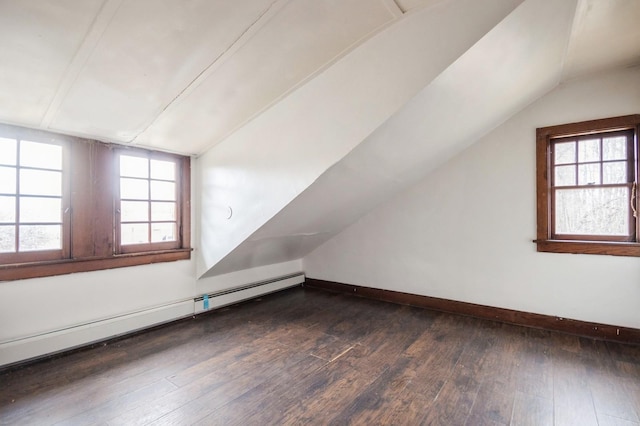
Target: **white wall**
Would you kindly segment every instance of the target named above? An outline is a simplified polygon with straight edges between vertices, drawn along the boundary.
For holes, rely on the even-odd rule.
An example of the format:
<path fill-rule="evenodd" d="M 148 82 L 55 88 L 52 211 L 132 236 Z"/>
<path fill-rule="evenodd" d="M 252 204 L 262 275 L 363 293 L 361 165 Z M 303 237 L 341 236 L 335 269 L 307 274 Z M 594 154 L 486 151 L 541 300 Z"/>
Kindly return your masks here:
<path fill-rule="evenodd" d="M 50 277 L 21 280 L 0 283 L 0 342 L 36 335 L 78 325 L 110 318 L 191 298 L 195 291 L 195 285 L 193 261 L 178 261 L 172 262 Z"/>
<path fill-rule="evenodd" d="M 636 113 L 640 112 L 640 68 L 636 67 L 564 83 L 516 115 L 429 175 L 415 186 L 386 202 L 304 258 L 305 272 L 309 277 L 481 304 L 601 323 L 640 328 L 640 262 L 638 258 L 606 256 L 538 253 L 532 241 L 536 235 L 535 162 L 535 129 L 543 126 Z"/>
<path fill-rule="evenodd" d="M 299 259 L 291 261 L 285 262 L 247 269 L 205 278 L 199 279 L 196 285 L 196 294 L 200 295 L 228 289 L 258 282 L 267 279 L 284 276 L 300 272 L 303 272 L 302 263 L 302 259 Z"/>
<path fill-rule="evenodd" d="M 435 78 L 520 4 L 521 0 L 493 0 L 480 3 L 473 0 L 454 0 L 405 15 L 346 53 L 312 79 L 273 105 L 200 157 L 201 209 L 199 238 L 201 250 L 198 254 L 198 277 L 220 274 L 214 267 L 227 255 L 307 188 L 332 165 L 339 161 L 420 90 Z"/>

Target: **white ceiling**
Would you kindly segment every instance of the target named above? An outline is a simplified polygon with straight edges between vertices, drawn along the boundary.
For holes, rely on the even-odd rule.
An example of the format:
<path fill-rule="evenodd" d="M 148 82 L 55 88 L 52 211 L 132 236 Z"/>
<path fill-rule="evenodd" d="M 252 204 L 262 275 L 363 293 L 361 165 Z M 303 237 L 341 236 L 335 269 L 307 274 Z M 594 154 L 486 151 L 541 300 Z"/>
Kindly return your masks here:
<path fill-rule="evenodd" d="M 635 65 L 640 63 L 640 0 L 581 0 L 578 4 L 566 61 L 564 75 L 565 79 L 606 69 Z"/>
<path fill-rule="evenodd" d="M 190 154 L 201 154 L 319 72 L 337 57 L 403 13 L 418 8 L 428 8 L 445 0 L 135 0 L 17 0 L 0 2 L 0 47 L 3 57 L 0 67 L 0 122 L 15 124 L 123 143 L 134 143 L 158 149 Z M 568 78 L 609 67 L 629 65 L 640 62 L 640 0 L 581 0 L 578 6 L 563 75 Z"/>
<path fill-rule="evenodd" d="M 4 52 L 0 72 L 0 121 L 123 143 L 133 142 L 159 149 L 191 154 L 201 153 L 292 89 L 360 39 L 401 14 L 392 0 L 215 0 L 25 0 L 0 2 L 0 51 Z"/>

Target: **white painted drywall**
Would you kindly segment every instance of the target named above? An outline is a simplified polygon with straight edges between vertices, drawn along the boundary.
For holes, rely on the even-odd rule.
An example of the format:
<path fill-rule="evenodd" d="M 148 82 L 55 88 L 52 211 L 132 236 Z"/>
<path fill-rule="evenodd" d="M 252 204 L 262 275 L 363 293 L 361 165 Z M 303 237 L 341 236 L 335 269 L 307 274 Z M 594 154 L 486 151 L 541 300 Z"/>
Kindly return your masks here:
<path fill-rule="evenodd" d="M 88 323 L 103 320 L 192 298 L 195 292 L 195 278 L 194 261 L 190 260 L 72 274 L 52 277 L 0 282 L 0 343 L 16 339 L 38 335 Z"/>
<path fill-rule="evenodd" d="M 422 180 L 418 184 L 386 202 L 304 258 L 305 272 L 309 277 L 481 304 L 601 323 L 640 328 L 640 259 L 631 257 L 538 253 L 532 241 L 536 235 L 535 162 L 535 129 L 543 126 L 636 113 L 640 112 L 640 68 L 636 67 L 566 82 L 510 119 Z"/>
<path fill-rule="evenodd" d="M 557 85 L 561 75 L 575 8 L 575 1 L 528 1 L 521 5 L 497 25 L 356 147 L 325 172 L 275 216 L 232 251 L 214 267 L 218 273 L 237 270 L 304 257 L 380 203 L 407 188 Z"/>
<path fill-rule="evenodd" d="M 454 0 L 406 15 L 341 58 L 314 78 L 231 135 L 200 158 L 201 205 L 198 277 L 220 274 L 213 269 L 218 262 L 302 192 L 329 167 L 341 159 L 403 105 L 505 17 L 519 4 L 519 0 L 477 2 L 469 0 Z"/>
<path fill-rule="evenodd" d="M 166 109 L 155 120 L 152 125 L 136 138 L 136 143 L 166 148 L 178 142 L 188 152 L 203 153 L 310 76 L 354 43 L 394 18 L 382 1 L 362 0 L 304 0 L 288 1 L 279 0 L 232 45 L 226 50 Z M 233 1 L 227 3 L 232 11 L 238 7 Z"/>

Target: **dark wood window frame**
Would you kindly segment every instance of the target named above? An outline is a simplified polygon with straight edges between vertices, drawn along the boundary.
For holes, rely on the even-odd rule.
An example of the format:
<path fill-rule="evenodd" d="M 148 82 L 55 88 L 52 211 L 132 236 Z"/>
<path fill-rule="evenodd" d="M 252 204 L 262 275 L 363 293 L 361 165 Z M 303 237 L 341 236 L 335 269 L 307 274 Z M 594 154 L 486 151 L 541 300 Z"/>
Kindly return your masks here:
<path fill-rule="evenodd" d="M 119 182 L 118 169 L 114 165 L 118 158 L 118 153 L 127 148 L 119 145 L 0 124 L 0 136 L 35 140 L 64 141 L 68 146 L 63 167 L 63 178 L 68 185 L 64 208 L 68 217 L 63 231 L 66 237 L 63 253 L 54 257 L 44 251 L 29 253 L 30 257 L 24 259 L 0 257 L 0 281 L 5 281 L 58 275 L 189 259 L 191 255 L 190 238 L 190 157 L 161 153 L 157 154 L 167 158 L 173 158 L 178 164 L 178 193 L 179 241 L 168 247 L 150 245 L 123 253 L 119 248 L 116 235 L 117 215 L 116 208 Z M 137 153 L 142 149 L 136 148 Z"/>
<path fill-rule="evenodd" d="M 640 130 L 640 114 L 632 115 L 538 128 L 536 136 L 537 226 L 537 251 L 544 252 L 630 256 L 640 256 L 640 219 L 630 216 L 630 229 L 629 236 L 618 238 L 603 238 L 595 236 L 573 236 L 569 238 L 554 235 L 552 220 L 552 158 L 551 147 L 553 142 L 568 137 L 579 137 L 596 134 L 631 131 L 633 135 L 632 150 L 628 171 L 632 182 L 628 184 L 632 189 L 632 193 L 636 191 L 640 167 L 638 159 L 639 144 L 638 137 Z M 636 212 L 640 211 L 640 203 L 637 196 L 629 200 Z"/>
<path fill-rule="evenodd" d="M 62 160 L 61 181 L 62 187 L 60 224 L 62 228 L 62 245 L 60 249 L 30 251 L 7 253 L 0 253 L 0 264 L 9 263 L 21 263 L 46 260 L 50 261 L 63 259 L 68 257 L 70 252 L 70 225 L 70 201 L 69 197 L 70 189 L 69 159 L 70 155 L 70 140 L 66 137 L 55 135 L 46 135 L 30 129 L 12 128 L 1 133 L 0 137 L 16 140 L 18 149 L 21 142 L 24 141 L 55 145 L 62 147 Z M 16 180 L 18 188 L 21 186 L 20 181 L 21 170 L 37 170 L 48 171 L 44 168 L 24 166 L 17 161 L 15 166 L 16 172 Z M 21 199 L 35 197 L 39 198 L 44 196 L 32 195 L 26 195 L 16 189 L 16 219 L 19 223 Z M 25 224 L 13 223 L 17 230 Z M 16 232 L 16 246 L 18 243 L 18 232 Z"/>
<path fill-rule="evenodd" d="M 173 201 L 178 205 L 175 213 L 176 233 L 176 240 L 167 242 L 151 242 L 140 244 L 122 244 L 121 225 L 121 201 L 144 201 L 148 203 L 149 210 L 147 220 L 142 222 L 150 225 L 148 231 L 150 233 L 152 223 L 158 223 L 163 221 L 154 220 L 151 209 L 154 202 L 162 202 L 167 200 L 157 200 L 153 198 L 152 182 L 168 182 L 167 180 L 155 179 L 151 176 L 151 168 L 149 168 L 149 175 L 145 178 L 132 178 L 124 176 L 125 178 L 135 180 L 145 181 L 148 186 L 148 198 L 145 200 L 122 200 L 119 182 L 115 184 L 117 196 L 115 197 L 116 209 L 116 252 L 121 254 L 142 252 L 151 250 L 166 250 L 177 249 L 181 247 L 181 236 L 184 232 L 182 225 L 182 217 L 184 213 L 180 208 L 181 204 L 180 195 L 181 197 L 182 167 L 189 167 L 183 163 L 182 158 L 174 155 L 153 151 L 123 148 L 116 151 L 114 162 L 117 167 L 121 155 L 143 158 L 149 161 L 156 160 L 171 162 L 175 164 L 175 170 L 176 174 L 171 182 L 175 184 L 175 197 Z M 122 176 L 118 167 L 115 176 L 118 180 Z M 151 241 L 151 235 L 149 235 L 149 241 Z"/>

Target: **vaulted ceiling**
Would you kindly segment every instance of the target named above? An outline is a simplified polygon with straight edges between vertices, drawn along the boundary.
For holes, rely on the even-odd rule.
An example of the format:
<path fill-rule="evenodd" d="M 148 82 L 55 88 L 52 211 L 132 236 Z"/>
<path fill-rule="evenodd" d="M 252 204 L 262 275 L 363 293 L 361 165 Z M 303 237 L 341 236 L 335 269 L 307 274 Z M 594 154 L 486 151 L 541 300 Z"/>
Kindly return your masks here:
<path fill-rule="evenodd" d="M 202 259 L 199 276 L 302 257 L 373 207 L 407 186 L 562 81 L 591 73 L 640 64 L 640 0 L 244 0 L 9 0 L 0 2 L 0 122 L 198 156 L 202 159 L 200 219 Z"/>

